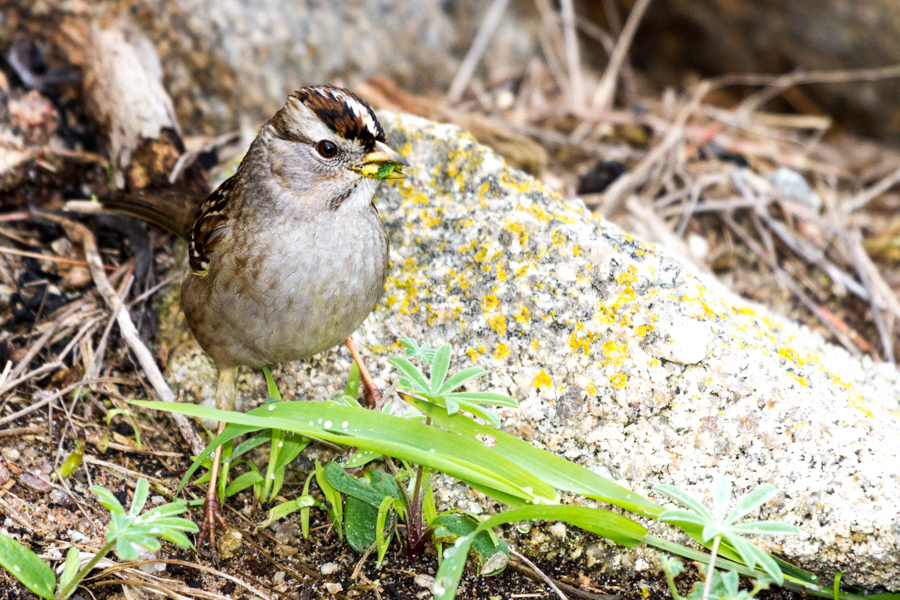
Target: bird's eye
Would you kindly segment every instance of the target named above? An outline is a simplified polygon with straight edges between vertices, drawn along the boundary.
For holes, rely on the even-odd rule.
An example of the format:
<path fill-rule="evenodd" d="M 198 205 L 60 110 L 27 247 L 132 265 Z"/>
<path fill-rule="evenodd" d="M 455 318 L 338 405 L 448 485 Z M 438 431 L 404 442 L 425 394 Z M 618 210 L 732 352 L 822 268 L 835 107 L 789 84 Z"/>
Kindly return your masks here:
<path fill-rule="evenodd" d="M 324 158 L 333 158 L 337 154 L 338 150 L 336 144 L 328 140 L 322 140 L 317 143 L 316 148 L 317 152 Z"/>

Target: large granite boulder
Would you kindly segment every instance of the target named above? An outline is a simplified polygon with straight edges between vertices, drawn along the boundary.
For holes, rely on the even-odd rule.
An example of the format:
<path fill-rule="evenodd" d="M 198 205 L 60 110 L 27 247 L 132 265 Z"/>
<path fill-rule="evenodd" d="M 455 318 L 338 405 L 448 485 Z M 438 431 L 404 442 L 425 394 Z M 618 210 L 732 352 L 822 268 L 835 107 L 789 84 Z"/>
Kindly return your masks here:
<path fill-rule="evenodd" d="M 390 234 L 392 267 L 382 302 L 355 336 L 384 388 L 396 377 L 384 361 L 399 352 L 397 341 L 402 334 L 433 345 L 453 343 L 457 369 L 473 363 L 490 369 L 490 386 L 503 389 L 520 401 L 520 409 L 505 411 L 503 427 L 541 447 L 607 475 L 639 493 L 664 502 L 650 490 L 658 483 L 669 483 L 708 498 L 713 472 L 728 473 L 743 492 L 768 481 L 782 490 L 760 516 L 794 523 L 803 533 L 797 537 L 759 541 L 767 549 L 828 579 L 841 570 L 847 583 L 900 590 L 900 374 L 892 367 L 854 358 L 808 331 L 707 285 L 684 265 L 585 210 L 581 202 L 565 202 L 544 190 L 537 181 L 504 166 L 501 159 L 457 128 L 408 116 L 382 115 L 390 143 L 411 160 L 410 179 L 381 187 L 376 201 Z M 285 398 L 324 399 L 338 395 L 350 362 L 344 348 L 277 370 Z M 214 381 L 211 364 L 181 330 L 183 343 L 172 351 L 168 377 L 190 399 L 211 401 Z M 651 565 L 648 550 L 629 551 L 600 543 L 589 548 L 570 548 L 561 554 L 619 576 L 638 576 Z M 241 378 L 242 397 L 262 401 L 264 387 L 258 374 L 247 372 Z M 438 495 L 444 506 L 472 509 L 477 498 L 463 496 L 457 486 Z M 560 543 L 533 544 L 532 551 L 560 556 Z M 673 535 L 666 527 L 651 523 L 654 534 Z"/>

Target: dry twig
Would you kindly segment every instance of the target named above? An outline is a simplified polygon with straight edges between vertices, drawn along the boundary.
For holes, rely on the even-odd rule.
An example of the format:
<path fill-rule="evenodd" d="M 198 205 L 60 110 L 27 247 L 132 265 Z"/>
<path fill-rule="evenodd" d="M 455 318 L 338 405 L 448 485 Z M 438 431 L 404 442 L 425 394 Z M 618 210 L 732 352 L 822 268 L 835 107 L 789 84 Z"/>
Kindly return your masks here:
<path fill-rule="evenodd" d="M 609 63 L 596 89 L 591 102 L 592 109 L 611 109 L 615 93 L 616 83 L 637 29 L 651 0 L 637 0 L 627 20 L 610 57 Z"/>
<path fill-rule="evenodd" d="M 510 0 L 493 0 L 467 54 L 456 73 L 447 93 L 448 100 L 452 103 L 458 102 L 462 97 L 477 67 L 487 48 L 492 37 L 500 23 Z"/>

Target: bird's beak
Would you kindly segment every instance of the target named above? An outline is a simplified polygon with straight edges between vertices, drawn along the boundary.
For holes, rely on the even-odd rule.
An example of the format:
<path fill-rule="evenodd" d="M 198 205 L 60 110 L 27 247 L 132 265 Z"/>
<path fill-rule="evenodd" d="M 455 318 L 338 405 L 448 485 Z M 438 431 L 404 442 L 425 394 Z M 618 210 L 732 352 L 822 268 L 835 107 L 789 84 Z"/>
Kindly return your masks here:
<path fill-rule="evenodd" d="M 375 141 L 375 150 L 365 155 L 362 162 L 354 168 L 364 176 L 379 180 L 388 179 L 400 179 L 406 177 L 402 172 L 402 168 L 410 165 L 406 159 L 383 142 Z"/>

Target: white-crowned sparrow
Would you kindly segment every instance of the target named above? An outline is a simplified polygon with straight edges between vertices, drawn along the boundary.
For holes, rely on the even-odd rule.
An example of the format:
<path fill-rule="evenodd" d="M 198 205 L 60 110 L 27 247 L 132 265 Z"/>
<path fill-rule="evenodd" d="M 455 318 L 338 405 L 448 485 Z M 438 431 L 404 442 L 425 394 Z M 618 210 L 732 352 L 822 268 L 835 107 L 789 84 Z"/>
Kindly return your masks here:
<path fill-rule="evenodd" d="M 305 88 L 291 95 L 282 109 L 263 125 L 235 174 L 199 204 L 183 194 L 134 195 L 110 204 L 109 208 L 162 225 L 188 239 L 190 269 L 183 279 L 182 306 L 192 333 L 219 369 L 215 406 L 229 410 L 234 409 L 236 373 L 239 366 L 259 367 L 313 356 L 346 340 L 358 363 L 358 355 L 349 337 L 373 309 L 382 293 L 388 268 L 388 239 L 372 198 L 380 179 L 401 177 L 406 160 L 385 144 L 385 134 L 372 109 L 348 90 L 326 85 Z M 218 449 L 204 508 L 203 537 L 208 536 L 214 552 L 216 524 L 224 525 L 216 493 L 219 457 Z M 371 404 L 375 390 L 367 373 L 363 374 Z"/>

